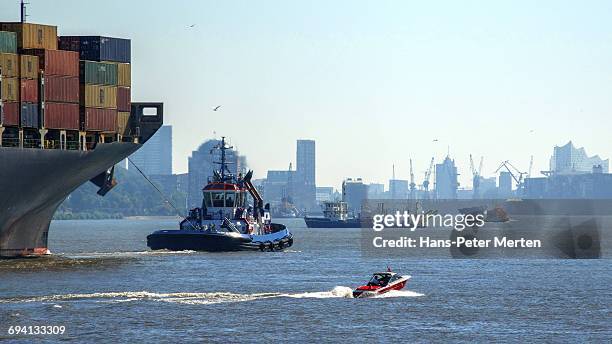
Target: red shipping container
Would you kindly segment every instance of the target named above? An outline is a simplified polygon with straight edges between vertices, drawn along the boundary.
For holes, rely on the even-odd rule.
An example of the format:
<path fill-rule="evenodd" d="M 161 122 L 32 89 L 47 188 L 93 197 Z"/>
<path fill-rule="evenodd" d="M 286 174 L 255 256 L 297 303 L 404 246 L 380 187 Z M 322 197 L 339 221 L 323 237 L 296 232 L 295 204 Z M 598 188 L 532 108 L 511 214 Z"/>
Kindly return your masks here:
<path fill-rule="evenodd" d="M 39 57 L 40 69 L 42 69 L 46 76 L 54 75 L 73 76 L 79 76 L 79 53 L 71 51 L 59 50 L 29 49 L 24 49 L 22 53 L 30 55 L 34 55 Z"/>
<path fill-rule="evenodd" d="M 131 92 L 130 88 L 126 87 L 118 87 L 117 92 L 117 110 L 121 112 L 130 112 L 131 110 Z"/>
<path fill-rule="evenodd" d="M 117 110 L 113 109 L 87 108 L 82 108 L 83 114 L 83 119 L 84 129 L 90 131 L 116 132 L 117 124 Z"/>
<path fill-rule="evenodd" d="M 45 78 L 45 88 L 44 92 L 45 96 L 45 101 L 73 103 L 79 103 L 80 88 L 79 87 L 79 77 L 67 76 L 49 76 Z"/>
<path fill-rule="evenodd" d="M 2 116 L 0 119 L 0 123 L 4 126 L 19 126 L 20 102 L 3 102 L 3 108 Z"/>
<path fill-rule="evenodd" d="M 79 120 L 80 116 L 78 104 L 61 103 L 45 102 L 44 121 L 44 127 L 50 129 L 79 130 Z"/>
<path fill-rule="evenodd" d="M 38 80 L 34 79 L 20 79 L 20 84 L 21 88 L 20 95 L 21 102 L 37 103 L 39 100 L 38 84 Z"/>

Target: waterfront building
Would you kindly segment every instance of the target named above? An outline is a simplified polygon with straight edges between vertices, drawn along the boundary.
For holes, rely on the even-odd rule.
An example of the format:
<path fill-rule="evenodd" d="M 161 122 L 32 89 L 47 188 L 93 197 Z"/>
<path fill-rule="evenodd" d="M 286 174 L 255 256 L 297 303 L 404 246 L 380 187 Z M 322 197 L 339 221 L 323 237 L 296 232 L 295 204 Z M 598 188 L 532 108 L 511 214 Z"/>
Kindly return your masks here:
<path fill-rule="evenodd" d="M 391 179 L 389 182 L 389 194 L 392 199 L 407 199 L 409 195 L 409 180 Z"/>
<path fill-rule="evenodd" d="M 363 201 L 368 199 L 368 186 L 364 184 L 361 178 L 353 179 L 349 178 L 343 181 L 342 188 L 342 201 L 347 203 L 348 211 L 358 217 L 361 211 L 361 206 Z"/>
<path fill-rule="evenodd" d="M 584 148 L 575 148 L 571 140 L 565 146 L 555 146 L 550 162 L 550 171 L 555 174 L 569 174 L 592 173 L 594 167 L 601 169 L 602 173 L 609 173 L 609 159 L 602 160 L 598 155 L 588 157 Z"/>
<path fill-rule="evenodd" d="M 314 140 L 297 140 L 296 159 L 297 164 L 295 178 L 296 176 L 295 204 L 298 209 L 309 211 L 318 211 L 316 200 L 316 149 Z"/>
<path fill-rule="evenodd" d="M 456 199 L 457 197 L 458 182 L 457 175 L 457 169 L 454 161 L 448 155 L 441 164 L 436 164 L 435 167 L 435 194 L 437 199 Z"/>

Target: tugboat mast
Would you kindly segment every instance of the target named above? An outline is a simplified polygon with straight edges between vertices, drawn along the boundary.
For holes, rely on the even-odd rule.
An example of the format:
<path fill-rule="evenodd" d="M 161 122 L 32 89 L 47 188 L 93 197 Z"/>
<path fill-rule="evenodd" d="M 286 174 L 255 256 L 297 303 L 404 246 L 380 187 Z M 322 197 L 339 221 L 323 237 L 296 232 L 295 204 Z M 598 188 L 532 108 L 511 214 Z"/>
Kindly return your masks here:
<path fill-rule="evenodd" d="M 234 147 L 232 146 L 227 146 L 225 142 L 225 138 L 223 135 L 222 138 L 221 142 L 216 148 L 221 150 L 221 161 L 219 162 L 215 162 L 221 165 L 220 172 L 220 181 L 225 182 L 226 182 L 226 179 L 230 179 L 234 176 L 231 173 L 231 172 L 227 166 L 226 155 L 226 150 L 231 149 Z M 226 171 L 227 173 L 227 178 L 226 175 Z"/>

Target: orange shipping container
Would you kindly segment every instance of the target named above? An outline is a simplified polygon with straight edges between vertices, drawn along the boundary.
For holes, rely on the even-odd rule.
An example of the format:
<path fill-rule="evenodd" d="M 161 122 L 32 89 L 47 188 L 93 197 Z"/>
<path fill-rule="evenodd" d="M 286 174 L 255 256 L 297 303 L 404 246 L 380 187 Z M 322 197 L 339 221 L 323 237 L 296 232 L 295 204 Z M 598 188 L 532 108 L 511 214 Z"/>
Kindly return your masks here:
<path fill-rule="evenodd" d="M 0 66 L 1 72 L 3 77 L 19 77 L 18 56 L 17 54 L 4 53 L 0 53 Z"/>
<path fill-rule="evenodd" d="M 19 49 L 38 49 L 57 50 L 58 39 L 57 36 L 57 27 L 55 26 L 29 23 L 3 23 L 0 28 L 4 31 L 16 32 L 17 36 L 17 45 Z"/>
<path fill-rule="evenodd" d="M 117 109 L 117 86 L 85 85 L 80 85 L 81 90 L 80 101 L 82 106 L 89 108 L 100 108 Z"/>
<path fill-rule="evenodd" d="M 20 77 L 30 79 L 38 79 L 39 75 L 39 59 L 37 56 L 29 55 L 20 55 Z"/>
<path fill-rule="evenodd" d="M 126 63 L 118 63 L 118 86 L 129 87 L 131 86 L 131 65 Z"/>
<path fill-rule="evenodd" d="M 2 101 L 19 101 L 19 78 L 3 78 L 2 83 Z"/>

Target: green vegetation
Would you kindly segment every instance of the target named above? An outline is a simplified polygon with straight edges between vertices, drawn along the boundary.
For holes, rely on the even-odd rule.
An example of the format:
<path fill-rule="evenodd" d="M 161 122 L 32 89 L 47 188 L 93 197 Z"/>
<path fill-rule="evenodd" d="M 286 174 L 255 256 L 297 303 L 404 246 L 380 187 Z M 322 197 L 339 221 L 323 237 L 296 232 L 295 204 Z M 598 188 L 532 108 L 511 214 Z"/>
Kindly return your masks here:
<path fill-rule="evenodd" d="M 127 216 L 167 216 L 176 215 L 176 210 L 170 206 L 145 178 L 134 170 L 128 170 L 117 167 L 115 171 L 115 177 L 119 183 L 105 197 L 97 195 L 98 187 L 92 183 L 88 182 L 72 192 L 60 206 L 53 219 L 115 219 Z M 181 214 L 185 214 L 185 194 L 178 191 L 167 190 L 164 195 L 180 210 Z M 159 189 L 164 190 L 162 186 L 158 184 Z"/>

